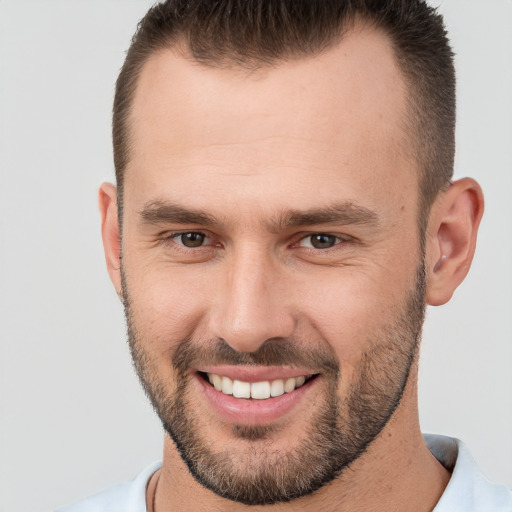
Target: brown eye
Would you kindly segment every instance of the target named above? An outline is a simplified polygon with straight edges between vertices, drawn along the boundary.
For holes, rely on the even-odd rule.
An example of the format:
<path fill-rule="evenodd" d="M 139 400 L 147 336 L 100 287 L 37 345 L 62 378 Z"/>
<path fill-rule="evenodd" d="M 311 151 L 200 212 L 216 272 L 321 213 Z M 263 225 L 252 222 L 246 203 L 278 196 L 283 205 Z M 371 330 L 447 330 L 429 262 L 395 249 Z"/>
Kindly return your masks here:
<path fill-rule="evenodd" d="M 206 238 L 205 234 L 194 232 L 181 233 L 178 237 L 182 245 L 186 247 L 194 248 L 202 246 L 204 243 Z"/>
<path fill-rule="evenodd" d="M 302 241 L 301 245 L 307 247 L 311 247 L 317 249 L 327 249 L 331 248 L 340 242 L 338 237 L 331 235 L 321 233 L 308 236 Z"/>

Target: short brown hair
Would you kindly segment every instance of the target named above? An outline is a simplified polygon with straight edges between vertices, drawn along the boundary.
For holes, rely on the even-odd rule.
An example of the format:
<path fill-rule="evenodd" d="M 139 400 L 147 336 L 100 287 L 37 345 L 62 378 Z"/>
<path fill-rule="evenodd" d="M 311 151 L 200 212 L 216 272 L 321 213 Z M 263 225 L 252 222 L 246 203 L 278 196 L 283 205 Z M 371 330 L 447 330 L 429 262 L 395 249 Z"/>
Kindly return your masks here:
<path fill-rule="evenodd" d="M 455 76 L 452 53 L 441 16 L 423 0 L 167 0 L 152 7 L 138 25 L 117 81 L 113 111 L 113 144 L 118 194 L 119 215 L 121 219 L 124 172 L 130 157 L 130 110 L 141 69 L 149 57 L 158 50 L 185 44 L 189 53 L 200 63 L 207 66 L 220 66 L 231 65 L 258 67 L 276 64 L 281 60 L 317 54 L 339 42 L 346 31 L 359 19 L 385 32 L 391 40 L 397 61 L 410 90 L 408 125 L 413 151 L 421 170 L 420 185 L 420 225 L 423 229 L 430 206 L 437 195 L 449 182 L 453 174 L 455 114 Z"/>

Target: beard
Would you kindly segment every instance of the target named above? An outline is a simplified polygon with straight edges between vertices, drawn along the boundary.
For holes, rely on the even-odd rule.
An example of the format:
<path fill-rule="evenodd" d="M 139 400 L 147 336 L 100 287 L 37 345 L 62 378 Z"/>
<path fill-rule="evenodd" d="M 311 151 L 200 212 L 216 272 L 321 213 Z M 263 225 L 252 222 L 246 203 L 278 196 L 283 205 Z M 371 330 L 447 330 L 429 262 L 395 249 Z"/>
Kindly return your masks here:
<path fill-rule="evenodd" d="M 175 372 L 175 384 L 173 392 L 159 373 L 157 363 L 147 348 L 148 342 L 138 330 L 123 271 L 123 294 L 129 342 L 135 368 L 146 393 L 160 419 L 167 434 L 172 438 L 181 457 L 196 481 L 219 496 L 248 505 L 263 505 L 290 501 L 312 493 L 336 478 L 366 451 L 388 423 L 402 399 L 412 366 L 417 358 L 425 310 L 425 264 L 418 269 L 414 285 L 407 295 L 401 307 L 388 324 L 369 335 L 365 345 L 371 348 L 362 353 L 354 380 L 341 397 L 339 390 L 343 375 L 338 358 L 326 340 L 314 348 L 304 340 L 273 338 L 266 341 L 257 351 L 250 353 L 237 352 L 220 338 L 203 342 L 187 338 L 177 344 L 170 361 Z M 315 403 L 316 411 L 304 431 L 305 436 L 287 451 L 272 446 L 272 438 L 288 425 L 231 425 L 227 427 L 233 441 L 220 449 L 213 446 L 208 427 L 191 394 L 190 370 L 204 365 L 236 365 L 281 366 L 317 369 L 323 380 L 323 397 L 319 394 Z M 240 442 L 246 443 L 237 451 Z"/>

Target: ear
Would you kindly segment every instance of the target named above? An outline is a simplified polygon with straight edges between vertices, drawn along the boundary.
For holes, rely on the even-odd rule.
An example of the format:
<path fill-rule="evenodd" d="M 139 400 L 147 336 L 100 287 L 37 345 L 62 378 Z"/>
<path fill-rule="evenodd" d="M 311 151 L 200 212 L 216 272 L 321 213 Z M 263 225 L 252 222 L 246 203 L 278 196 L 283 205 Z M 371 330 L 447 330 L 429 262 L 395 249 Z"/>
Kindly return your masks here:
<path fill-rule="evenodd" d="M 469 270 L 473 257 L 476 245 L 477 233 L 484 207 L 483 193 L 477 182 L 468 177 L 452 183 L 446 191 L 441 193 L 432 206 L 426 237 L 427 289 L 426 300 L 429 305 L 440 305 L 449 301 L 458 285 L 462 282 Z"/>
<path fill-rule="evenodd" d="M 108 273 L 119 297 L 122 299 L 121 274 L 121 236 L 118 220 L 117 197 L 117 191 L 115 186 L 109 183 L 103 183 L 100 188 L 98 196 L 101 219 L 101 226 L 103 243 Z"/>

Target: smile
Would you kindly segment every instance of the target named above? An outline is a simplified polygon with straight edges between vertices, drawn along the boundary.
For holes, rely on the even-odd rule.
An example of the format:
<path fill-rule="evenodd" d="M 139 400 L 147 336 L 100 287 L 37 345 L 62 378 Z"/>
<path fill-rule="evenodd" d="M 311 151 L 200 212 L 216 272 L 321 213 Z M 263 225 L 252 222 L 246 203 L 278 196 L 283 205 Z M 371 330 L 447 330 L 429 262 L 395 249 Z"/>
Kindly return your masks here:
<path fill-rule="evenodd" d="M 276 379 L 257 382 L 248 382 L 212 373 L 207 373 L 206 375 L 209 382 L 216 390 L 221 392 L 226 395 L 232 395 L 236 398 L 263 400 L 273 397 L 278 397 L 286 393 L 289 393 L 302 386 L 311 376 L 307 375 L 282 379 Z"/>
<path fill-rule="evenodd" d="M 300 406 L 307 395 L 314 394 L 322 375 L 308 369 L 299 369 L 278 367 L 218 365 L 197 369 L 192 372 L 199 391 L 214 414 L 223 420 L 233 424 L 244 425 L 263 425 L 276 422 L 296 409 L 301 411 Z"/>

